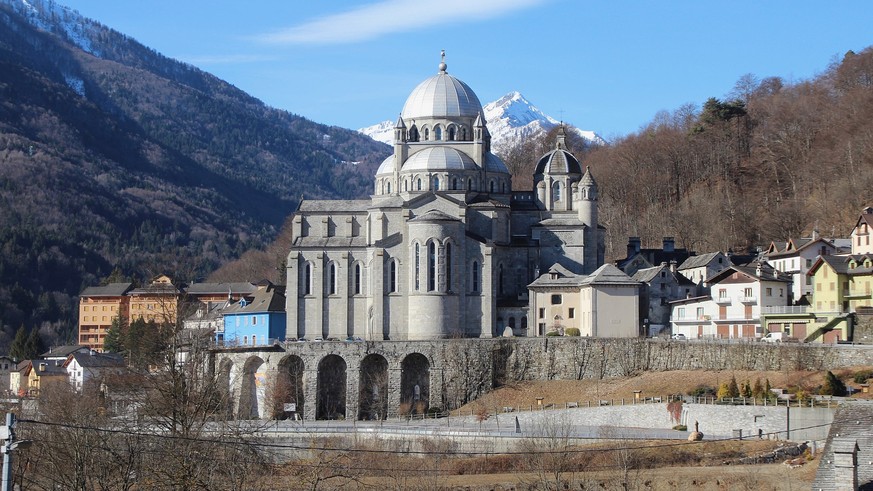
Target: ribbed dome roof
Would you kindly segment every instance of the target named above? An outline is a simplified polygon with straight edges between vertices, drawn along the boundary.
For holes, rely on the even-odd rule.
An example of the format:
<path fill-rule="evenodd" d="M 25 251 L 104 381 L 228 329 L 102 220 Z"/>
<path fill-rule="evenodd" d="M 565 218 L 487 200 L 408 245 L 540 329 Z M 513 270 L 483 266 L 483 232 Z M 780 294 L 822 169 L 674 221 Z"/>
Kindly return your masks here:
<path fill-rule="evenodd" d="M 402 166 L 402 172 L 412 171 L 459 170 L 474 170 L 478 168 L 472 158 L 460 151 L 449 147 L 436 146 L 427 148 L 416 153 L 407 159 Z"/>
<path fill-rule="evenodd" d="M 562 148 L 558 148 L 547 153 L 540 159 L 536 167 L 534 174 L 555 173 L 561 174 L 568 173 L 582 174 L 581 166 L 576 158 L 568 151 Z"/>
<path fill-rule="evenodd" d="M 376 175 L 387 174 L 392 173 L 393 169 L 394 156 L 392 155 L 383 160 L 376 172 Z"/>
<path fill-rule="evenodd" d="M 500 158 L 490 152 L 485 155 L 485 167 L 488 172 L 497 173 L 504 173 L 509 174 L 509 171 L 504 162 Z"/>
<path fill-rule="evenodd" d="M 482 106 L 476 94 L 465 83 L 446 73 L 446 64 L 441 62 L 439 73 L 420 83 L 411 93 L 407 99 L 401 114 L 402 119 L 454 117 L 475 117 L 482 112 Z"/>

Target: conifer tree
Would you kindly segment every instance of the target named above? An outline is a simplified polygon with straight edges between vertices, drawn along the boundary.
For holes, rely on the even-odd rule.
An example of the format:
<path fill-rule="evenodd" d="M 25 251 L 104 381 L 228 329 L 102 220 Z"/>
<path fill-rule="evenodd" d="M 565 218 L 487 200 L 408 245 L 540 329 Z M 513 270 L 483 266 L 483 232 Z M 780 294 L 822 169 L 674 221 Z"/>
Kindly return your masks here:
<path fill-rule="evenodd" d="M 17 331 L 14 339 L 10 347 L 10 351 L 9 353 L 10 357 L 19 362 L 29 358 L 26 357 L 27 351 L 26 345 L 28 336 L 24 325 L 21 325 Z"/>
<path fill-rule="evenodd" d="M 763 386 L 759 378 L 756 378 L 752 391 L 752 396 L 756 398 L 760 398 L 765 397 L 764 390 Z"/>
<path fill-rule="evenodd" d="M 39 329 L 33 328 L 30 332 L 25 344 L 25 347 L 27 359 L 34 359 L 44 352 L 46 348 L 39 333 Z"/>
<path fill-rule="evenodd" d="M 729 393 L 729 397 L 739 397 L 740 394 L 738 386 L 736 381 L 735 376 L 732 376 L 730 383 L 728 387 Z"/>

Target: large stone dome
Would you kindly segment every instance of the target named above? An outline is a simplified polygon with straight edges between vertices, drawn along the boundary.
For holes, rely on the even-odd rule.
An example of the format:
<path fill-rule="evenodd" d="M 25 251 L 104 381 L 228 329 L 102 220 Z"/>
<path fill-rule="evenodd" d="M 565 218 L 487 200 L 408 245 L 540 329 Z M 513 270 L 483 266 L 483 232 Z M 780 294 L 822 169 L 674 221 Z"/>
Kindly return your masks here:
<path fill-rule="evenodd" d="M 482 106 L 477 96 L 469 86 L 446 72 L 446 64 L 441 62 L 438 74 L 427 79 L 419 84 L 411 93 L 407 99 L 400 116 L 407 121 L 417 118 L 446 118 L 465 117 L 474 118 L 482 112 Z"/>

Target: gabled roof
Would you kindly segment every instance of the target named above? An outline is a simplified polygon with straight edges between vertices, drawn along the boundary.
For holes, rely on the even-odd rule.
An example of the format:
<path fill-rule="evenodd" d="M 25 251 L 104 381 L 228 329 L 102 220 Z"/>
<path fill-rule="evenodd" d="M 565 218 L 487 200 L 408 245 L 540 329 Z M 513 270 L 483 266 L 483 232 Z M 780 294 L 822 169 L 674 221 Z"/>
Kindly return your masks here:
<path fill-rule="evenodd" d="M 254 284 L 247 282 L 238 282 L 226 283 L 221 282 L 217 283 L 193 283 L 187 286 L 186 293 L 194 295 L 210 295 L 227 294 L 236 295 L 253 293 L 257 289 Z"/>
<path fill-rule="evenodd" d="M 87 353 L 75 352 L 70 354 L 65 362 L 62 366 L 67 367 L 74 359 L 82 368 L 120 368 L 126 366 L 122 356 L 118 354 L 108 353 L 99 353 L 91 351 Z"/>
<path fill-rule="evenodd" d="M 704 281 L 709 284 L 715 284 L 723 280 L 737 272 L 745 275 L 756 281 L 775 281 L 787 283 L 792 283 L 792 276 L 776 270 L 766 262 L 760 263 L 749 263 L 741 266 L 737 265 L 733 265 L 713 275 Z M 760 264 L 760 274 L 757 266 Z"/>
<path fill-rule="evenodd" d="M 223 311 L 224 315 L 247 314 L 273 312 L 285 312 L 285 296 L 274 289 L 266 291 L 259 291 L 250 302 L 238 302 L 228 307 Z"/>
<path fill-rule="evenodd" d="M 582 281 L 582 284 L 634 284 L 636 285 L 640 283 L 635 281 L 621 270 L 612 264 L 605 264 L 597 269 Z"/>
<path fill-rule="evenodd" d="M 80 297 L 96 297 L 119 296 L 123 296 L 132 288 L 133 284 L 130 282 L 123 282 L 121 283 L 109 283 L 108 285 L 102 286 L 87 287 L 81 292 Z"/>
<path fill-rule="evenodd" d="M 355 212 L 364 213 L 371 205 L 371 200 L 306 200 L 302 200 L 298 208 L 299 212 L 328 212 L 349 214 Z"/>
<path fill-rule="evenodd" d="M 87 352 L 91 350 L 88 347 L 79 345 L 71 345 L 67 346 L 63 346 L 53 347 L 39 356 L 43 359 L 54 359 L 67 358 L 70 354 L 78 351 L 81 352 Z"/>
<path fill-rule="evenodd" d="M 813 276 L 823 264 L 828 264 L 837 274 L 856 275 L 868 275 L 873 274 L 873 267 L 864 267 L 863 264 L 867 258 L 873 261 L 873 255 L 865 254 L 855 254 L 853 255 L 828 255 L 820 256 L 812 266 L 806 275 Z M 852 261 L 856 262 L 856 267 L 850 268 Z"/>
<path fill-rule="evenodd" d="M 712 261 L 721 255 L 726 259 L 721 263 L 726 267 L 731 263 L 724 254 L 719 251 L 716 252 L 708 253 L 689 257 L 684 261 L 681 264 L 677 269 L 681 271 L 682 270 L 696 268 L 706 266 Z"/>
<path fill-rule="evenodd" d="M 576 275 L 560 264 L 556 263 L 550 267 L 548 272 L 541 275 L 530 284 L 529 287 L 573 286 L 580 285 L 585 275 Z"/>
<path fill-rule="evenodd" d="M 873 481 L 873 466 L 867 464 L 873 460 L 873 403 L 866 401 L 843 402 L 836 410 L 812 488 L 826 490 L 833 490 L 838 489 L 835 479 L 834 456 L 834 451 L 851 451 L 853 444 L 857 443 L 858 447 L 857 462 L 858 483 L 859 489 L 869 489 Z"/>
<path fill-rule="evenodd" d="M 830 248 L 835 248 L 833 240 L 819 237 L 820 238 L 811 238 L 789 239 L 789 240 L 784 250 L 772 252 L 768 250 L 764 255 L 769 258 L 789 256 L 793 256 L 798 254 L 802 251 L 811 247 L 822 244 Z"/>
<path fill-rule="evenodd" d="M 853 233 L 858 227 L 862 222 L 867 224 L 869 228 L 873 228 L 873 207 L 865 207 L 862 211 L 853 229 Z"/>

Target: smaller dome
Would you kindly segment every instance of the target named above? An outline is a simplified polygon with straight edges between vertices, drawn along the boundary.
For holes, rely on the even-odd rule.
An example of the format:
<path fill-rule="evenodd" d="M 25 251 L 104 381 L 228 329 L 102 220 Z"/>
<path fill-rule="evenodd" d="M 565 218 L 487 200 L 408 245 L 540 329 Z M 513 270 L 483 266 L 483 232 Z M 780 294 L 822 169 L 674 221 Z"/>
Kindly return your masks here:
<path fill-rule="evenodd" d="M 510 173 L 504 162 L 500 158 L 490 152 L 485 154 L 485 168 L 487 172 L 498 173 L 503 173 L 508 174 Z"/>
<path fill-rule="evenodd" d="M 544 174 L 582 174 L 581 166 L 573 154 L 562 148 L 558 148 L 549 152 L 542 157 L 537 164 L 534 175 Z"/>
<path fill-rule="evenodd" d="M 392 155 L 383 160 L 383 161 L 378 168 L 375 175 L 390 174 L 393 172 L 393 168 L 394 156 Z"/>
<path fill-rule="evenodd" d="M 436 146 L 438 147 L 428 147 L 414 154 L 404 162 L 401 169 L 403 172 L 412 171 L 474 170 L 478 168 L 473 160 L 466 154 L 456 149 L 448 147 Z"/>

